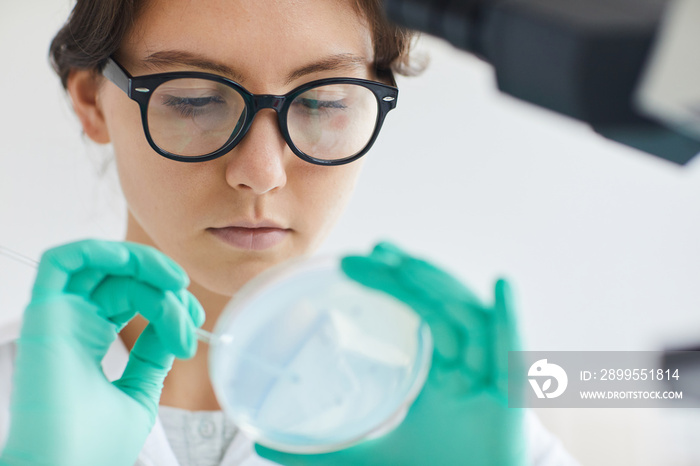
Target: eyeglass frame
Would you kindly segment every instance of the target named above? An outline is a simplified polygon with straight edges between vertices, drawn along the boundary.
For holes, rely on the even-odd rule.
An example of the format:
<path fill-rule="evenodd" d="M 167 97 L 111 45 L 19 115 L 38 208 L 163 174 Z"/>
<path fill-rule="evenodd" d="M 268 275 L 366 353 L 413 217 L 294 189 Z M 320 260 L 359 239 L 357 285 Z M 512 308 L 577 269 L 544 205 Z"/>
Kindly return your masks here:
<path fill-rule="evenodd" d="M 396 107 L 399 89 L 393 86 L 365 79 L 344 77 L 328 78 L 312 81 L 297 87 L 284 95 L 264 94 L 253 94 L 238 83 L 228 78 L 211 73 L 190 71 L 168 72 L 134 77 L 112 57 L 108 57 L 101 74 L 127 94 L 129 98 L 139 104 L 144 132 L 149 145 L 158 154 L 169 159 L 184 162 L 202 162 L 218 158 L 229 152 L 244 138 L 251 126 L 255 116 L 262 109 L 273 109 L 277 113 L 278 125 L 283 138 L 294 154 L 303 160 L 313 164 L 330 166 L 343 165 L 357 160 L 368 152 L 376 140 L 388 112 Z M 246 115 L 238 135 L 213 152 L 199 156 L 183 156 L 171 153 L 159 147 L 152 139 L 148 123 L 148 106 L 154 90 L 163 83 L 176 79 L 193 78 L 210 80 L 231 87 L 243 97 L 245 103 Z M 378 108 L 374 131 L 364 148 L 356 154 L 341 159 L 333 160 L 318 159 L 306 154 L 296 147 L 290 136 L 287 124 L 287 112 L 294 99 L 311 88 L 331 84 L 355 84 L 369 89 L 377 100 Z"/>

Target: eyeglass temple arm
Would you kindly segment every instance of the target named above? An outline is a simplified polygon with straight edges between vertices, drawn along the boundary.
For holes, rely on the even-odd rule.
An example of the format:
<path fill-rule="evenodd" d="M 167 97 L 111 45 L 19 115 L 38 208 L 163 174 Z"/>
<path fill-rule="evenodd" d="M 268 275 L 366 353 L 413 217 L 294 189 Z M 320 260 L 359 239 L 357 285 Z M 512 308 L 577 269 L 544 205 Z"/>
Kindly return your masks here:
<path fill-rule="evenodd" d="M 108 58 L 105 66 L 102 72 L 103 75 L 131 97 L 131 80 L 132 78 L 128 72 L 118 64 L 112 57 Z"/>

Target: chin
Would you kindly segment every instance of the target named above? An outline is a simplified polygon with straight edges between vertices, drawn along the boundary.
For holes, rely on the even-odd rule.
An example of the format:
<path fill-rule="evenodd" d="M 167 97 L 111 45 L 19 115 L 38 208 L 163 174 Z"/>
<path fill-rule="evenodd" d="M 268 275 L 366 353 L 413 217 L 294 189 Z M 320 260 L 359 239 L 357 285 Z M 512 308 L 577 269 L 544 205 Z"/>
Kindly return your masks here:
<path fill-rule="evenodd" d="M 301 254 L 281 255 L 270 256 L 268 255 L 259 255 L 249 254 L 250 257 L 219 264 L 213 268 L 211 263 L 205 263 L 191 272 L 189 272 L 191 280 L 209 291 L 229 298 L 236 294 L 240 288 L 256 276 L 264 271 Z"/>

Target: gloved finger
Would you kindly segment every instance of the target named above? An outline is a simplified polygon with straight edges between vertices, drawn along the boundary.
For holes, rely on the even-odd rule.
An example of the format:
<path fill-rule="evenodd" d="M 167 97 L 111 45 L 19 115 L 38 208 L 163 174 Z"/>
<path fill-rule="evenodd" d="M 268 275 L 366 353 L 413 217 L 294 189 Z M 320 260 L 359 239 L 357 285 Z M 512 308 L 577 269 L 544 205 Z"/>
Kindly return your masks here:
<path fill-rule="evenodd" d="M 387 241 L 382 241 L 375 245 L 368 257 L 385 263 L 388 265 L 398 266 L 407 254 L 403 249 L 392 243 Z"/>
<path fill-rule="evenodd" d="M 182 303 L 180 291 L 161 290 L 129 277 L 120 277 L 110 276 L 101 282 L 92 294 L 91 300 L 98 305 L 102 316 L 120 327 L 130 320 L 137 313 L 141 314 L 154 328 L 164 346 L 177 357 L 186 358 L 193 356 L 197 346 L 194 320 L 192 314 L 199 315 L 199 311 L 195 308 L 200 304 L 195 300 L 190 300 L 188 295 L 182 295 L 188 300 Z"/>
<path fill-rule="evenodd" d="M 102 240 L 85 240 L 50 249 L 43 254 L 39 266 L 33 292 L 33 299 L 66 291 L 72 276 L 81 270 L 92 269 L 101 271 L 106 275 L 132 276 L 158 288 L 175 290 L 188 286 L 189 280 L 185 273 L 176 263 L 154 248 L 134 243 L 101 241 Z M 80 294 L 80 290 L 67 290 Z"/>
<path fill-rule="evenodd" d="M 161 341 L 153 324 L 149 324 L 140 335 L 130 353 L 127 365 L 120 379 L 114 381 L 113 385 L 117 387 L 144 406 L 152 417 L 152 421 L 155 421 L 159 401 L 164 379 L 171 368 L 174 360 L 173 354 Z"/>
<path fill-rule="evenodd" d="M 70 278 L 68 284 L 66 287 L 66 292 L 77 294 L 84 296 L 89 296 L 94 290 L 108 275 L 102 269 L 88 268 L 75 272 Z M 124 274 L 120 273 L 112 273 L 112 275 L 125 276 L 126 272 L 125 270 Z M 173 287 L 166 287 L 163 289 L 170 289 Z M 176 263 L 175 267 L 179 267 Z"/>
<path fill-rule="evenodd" d="M 185 307 L 195 327 L 192 336 L 192 342 L 190 343 L 189 354 L 185 359 L 192 357 L 197 353 L 198 342 L 196 329 L 202 326 L 202 325 L 206 319 L 206 315 L 202 306 L 195 296 L 187 290 L 182 290 L 177 294 L 180 301 Z"/>
<path fill-rule="evenodd" d="M 401 269 L 402 272 L 406 272 L 406 278 L 409 283 L 422 292 L 426 292 L 428 296 L 434 296 L 441 300 L 445 293 L 467 304 L 480 304 L 478 298 L 458 280 L 451 275 L 427 261 L 414 257 L 390 242 L 382 242 L 376 245 L 369 257 Z M 439 285 L 437 290 L 433 288 L 423 286 L 423 280 L 428 280 L 432 283 Z"/>
<path fill-rule="evenodd" d="M 484 327 L 489 324 L 488 312 L 472 292 L 459 281 L 441 269 L 423 260 L 412 257 L 391 243 L 384 242 L 377 245 L 364 263 L 359 258 L 353 266 L 357 269 L 352 271 L 348 263 L 343 266 L 347 274 L 356 280 L 391 293 L 392 289 L 402 289 L 402 294 L 392 293 L 407 302 L 406 295 L 411 297 L 412 303 L 419 302 L 423 309 L 429 309 L 430 313 L 422 316 L 434 327 L 440 326 L 436 322 L 441 318 L 449 325 L 461 327 L 469 334 L 474 334 L 468 339 L 472 347 L 481 348 L 486 338 Z M 383 267 L 393 283 L 389 286 L 385 283 L 370 283 L 369 280 L 379 273 Z M 473 370 L 482 370 L 485 360 L 478 364 L 472 363 Z M 444 315 L 437 318 L 432 315 L 435 310 L 442 310 Z M 470 352 L 467 358 L 476 359 L 477 353 Z"/>
<path fill-rule="evenodd" d="M 492 372 L 490 355 L 491 357 L 492 334 L 490 326 L 490 316 L 485 312 L 473 312 L 469 309 L 462 309 L 463 314 L 461 321 L 462 328 L 466 334 L 464 338 L 465 343 L 461 350 L 462 371 L 464 375 L 476 385 L 483 386 L 490 378 Z"/>
<path fill-rule="evenodd" d="M 106 277 L 105 273 L 101 270 L 97 269 L 89 268 L 75 272 L 69 279 L 65 290 L 67 293 L 76 294 L 84 297 L 90 295 L 94 290 Z"/>
<path fill-rule="evenodd" d="M 105 280 L 104 274 L 94 269 L 89 269 L 78 272 L 71 278 L 69 287 L 75 286 L 76 289 L 81 289 L 86 291 L 86 295 L 91 295 L 95 288 Z M 203 309 L 195 297 L 187 289 L 183 289 L 178 292 L 178 297 L 182 303 L 190 303 L 185 306 L 191 311 L 191 316 L 196 326 L 199 327 L 204 323 L 205 318 L 205 314 Z M 128 307 L 122 315 L 112 315 L 111 319 L 113 323 L 117 324 L 119 328 L 133 317 L 134 313 Z M 91 290 L 88 294 L 86 290 Z"/>
<path fill-rule="evenodd" d="M 341 261 L 341 268 L 346 275 L 352 279 L 365 286 L 382 291 L 406 303 L 412 307 L 423 307 L 425 312 L 429 312 L 431 308 L 421 301 L 421 296 L 416 294 L 412 289 L 406 287 L 397 272 L 397 268 L 393 265 L 388 264 L 373 257 L 355 256 L 346 256 Z"/>
<path fill-rule="evenodd" d="M 256 443 L 254 446 L 255 451 L 257 455 L 275 464 L 278 464 L 286 466 L 293 466 L 306 464 L 311 466 L 313 462 L 305 462 L 306 455 L 296 455 L 268 448 Z"/>
<path fill-rule="evenodd" d="M 193 322 L 196 327 L 201 327 L 205 321 L 206 317 L 205 311 L 200 303 L 197 299 L 192 293 L 185 289 L 184 289 L 177 293 L 180 300 L 186 307 L 188 310 Z"/>
<path fill-rule="evenodd" d="M 451 317 L 467 326 L 473 323 L 473 319 L 465 313 L 465 307 L 471 312 L 480 314 L 484 312 L 484 307 L 477 297 L 457 279 L 443 270 L 428 262 L 411 256 L 391 243 L 383 242 L 376 245 L 369 258 L 392 267 L 396 272 L 396 277 L 404 288 L 412 290 L 416 296 L 420 296 L 425 302 L 440 303 L 445 310 Z"/>
<path fill-rule="evenodd" d="M 122 268 L 129 262 L 129 256 L 127 251 L 121 248 L 114 248 L 111 243 L 95 240 L 85 240 L 52 248 L 44 252 L 40 260 L 32 295 L 36 298 L 64 292 L 67 285 L 73 274 L 85 268 Z"/>
<path fill-rule="evenodd" d="M 286 466 L 312 466 L 317 465 L 321 466 L 349 464 L 348 459 L 344 457 L 345 451 L 317 454 L 292 454 L 268 448 L 256 443 L 254 446 L 256 453 L 263 458 L 278 464 Z M 365 462 L 371 461 L 370 458 L 365 458 Z"/>
<path fill-rule="evenodd" d="M 479 299 L 458 280 L 446 272 L 426 261 L 406 256 L 402 262 L 398 271 L 406 286 L 410 287 L 423 296 L 427 300 L 443 304 L 443 308 L 452 318 L 466 326 L 473 324 L 475 322 L 468 313 L 484 314 L 484 308 Z"/>
<path fill-rule="evenodd" d="M 358 256 L 352 256 L 344 257 L 341 262 L 341 268 L 349 277 L 365 286 L 382 291 L 402 301 L 414 310 L 430 327 L 433 339 L 434 349 L 434 368 L 453 368 L 455 360 L 459 360 L 461 344 L 453 322 L 446 320 L 444 314 L 434 302 L 426 302 L 421 295 L 416 293 L 412 288 L 406 287 L 402 280 L 397 273 L 397 267 L 386 263 L 384 259 L 376 255 L 370 257 Z"/>
<path fill-rule="evenodd" d="M 133 264 L 134 270 L 134 277 L 152 286 L 166 290 L 177 290 L 188 287 L 190 282 L 186 272 L 176 262 L 160 251 L 152 247 L 136 243 L 126 242 L 118 243 L 129 249 L 131 258 L 130 264 Z"/>
<path fill-rule="evenodd" d="M 437 318 L 429 316 L 423 320 L 428 324 L 433 341 L 433 366 L 448 370 L 457 369 L 462 362 L 461 358 L 465 342 L 466 335 L 462 332 L 458 331 L 455 326 L 441 318 Z"/>
<path fill-rule="evenodd" d="M 493 319 L 493 342 L 492 351 L 493 383 L 498 393 L 507 396 L 509 375 L 521 379 L 523 375 L 523 367 L 519 360 L 519 353 L 508 353 L 511 352 L 520 351 L 520 340 L 515 312 L 514 300 L 510 286 L 505 280 L 501 279 L 495 284 L 495 297 Z M 509 356 L 512 360 L 509 365 Z"/>
<path fill-rule="evenodd" d="M 451 324 L 461 343 L 459 350 L 459 360 L 465 380 L 464 387 L 481 386 L 490 374 L 490 320 L 489 311 L 483 307 L 474 294 L 448 273 L 425 261 L 406 256 L 398 270 L 406 286 L 412 287 L 416 294 L 422 294 L 424 302 L 433 302 L 433 307 L 441 309 L 444 315 L 443 320 Z"/>
<path fill-rule="evenodd" d="M 381 251 L 382 255 L 390 254 L 401 255 L 400 263 L 396 268 L 405 286 L 412 288 L 417 295 L 421 295 L 424 302 L 432 302 L 434 307 L 439 307 L 446 315 L 443 320 L 452 324 L 461 344 L 459 349 L 460 355 L 461 371 L 464 376 L 463 387 L 482 386 L 489 378 L 491 371 L 490 363 L 491 329 L 491 321 L 490 310 L 485 308 L 471 291 L 451 275 L 428 262 L 414 258 L 393 248 L 383 246 Z"/>

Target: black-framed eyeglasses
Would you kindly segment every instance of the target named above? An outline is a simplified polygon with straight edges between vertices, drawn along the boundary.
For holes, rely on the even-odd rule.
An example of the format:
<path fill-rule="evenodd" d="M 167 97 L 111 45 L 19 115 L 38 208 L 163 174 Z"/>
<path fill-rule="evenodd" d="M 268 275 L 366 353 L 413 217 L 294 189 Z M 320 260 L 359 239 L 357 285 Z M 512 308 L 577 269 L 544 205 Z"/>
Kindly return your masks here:
<path fill-rule="evenodd" d="M 170 159 L 186 162 L 207 161 L 221 156 L 233 149 L 245 136 L 259 110 L 269 108 L 276 111 L 281 134 L 288 145 L 297 156 L 308 162 L 321 165 L 341 165 L 358 159 L 368 151 L 375 141 L 387 113 L 397 105 L 398 88 L 365 79 L 339 77 L 318 80 L 304 84 L 284 95 L 257 95 L 251 93 L 234 81 L 214 74 L 199 72 L 173 72 L 133 77 L 111 57 L 101 73 L 140 105 L 143 128 L 148 142 L 157 153 Z"/>

